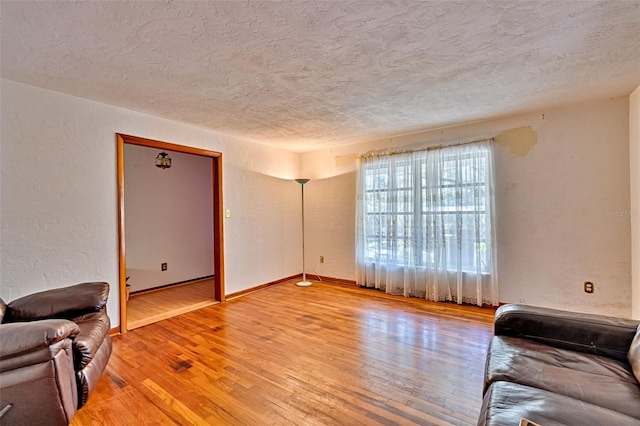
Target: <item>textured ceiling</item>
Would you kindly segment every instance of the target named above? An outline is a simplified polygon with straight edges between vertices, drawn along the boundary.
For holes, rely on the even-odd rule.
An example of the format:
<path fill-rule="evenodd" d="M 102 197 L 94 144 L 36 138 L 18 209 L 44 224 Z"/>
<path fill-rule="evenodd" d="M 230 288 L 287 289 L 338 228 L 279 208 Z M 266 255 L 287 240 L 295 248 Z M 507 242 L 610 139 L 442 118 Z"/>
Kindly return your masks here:
<path fill-rule="evenodd" d="M 527 111 L 593 99 L 627 95 L 640 84 L 640 1 L 352 1 L 257 1 L 171 2 L 149 1 L 35 2 L 1 1 L 1 77 L 216 130 L 297 151 L 306 151 Z"/>

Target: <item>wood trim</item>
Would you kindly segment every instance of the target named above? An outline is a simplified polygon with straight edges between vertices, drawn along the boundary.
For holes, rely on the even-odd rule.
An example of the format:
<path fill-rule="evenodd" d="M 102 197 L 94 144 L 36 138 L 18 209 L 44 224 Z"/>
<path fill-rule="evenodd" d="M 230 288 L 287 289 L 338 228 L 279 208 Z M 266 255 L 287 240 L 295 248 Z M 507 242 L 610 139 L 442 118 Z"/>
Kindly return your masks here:
<path fill-rule="evenodd" d="M 110 337 L 111 336 L 114 336 L 120 334 L 121 334 L 120 327 L 113 327 L 115 328 L 111 328 L 108 333 Z"/>
<path fill-rule="evenodd" d="M 322 276 L 314 274 L 307 274 L 309 275 L 318 277 L 321 281 L 329 283 L 334 283 L 353 286 L 358 286 L 355 280 L 351 280 L 339 278 L 324 276 Z"/>
<path fill-rule="evenodd" d="M 213 238 L 215 278 L 214 283 L 214 296 L 216 301 L 225 302 L 224 277 L 224 247 L 223 208 L 222 189 L 223 185 L 222 174 L 222 153 L 208 150 L 117 133 L 117 172 L 118 196 L 119 271 L 120 307 L 120 330 L 122 334 L 126 333 L 127 326 L 126 303 L 126 272 L 125 239 L 124 196 L 124 143 L 159 149 L 210 157 L 212 161 L 213 213 L 213 224 L 214 234 Z"/>
<path fill-rule="evenodd" d="M 116 134 L 124 140 L 124 143 L 154 148 L 174 151 L 183 153 L 187 153 L 216 158 L 222 156 L 222 153 L 178 144 L 150 139 L 134 136 L 122 134 Z"/>
<path fill-rule="evenodd" d="M 159 286 L 151 288 L 134 291 L 130 291 L 130 296 L 137 295 L 145 294 L 173 287 L 176 287 L 188 284 L 191 284 L 207 280 L 212 280 L 215 276 L 213 275 L 208 276 L 177 282 Z"/>
<path fill-rule="evenodd" d="M 279 284 L 300 278 L 302 277 L 302 273 L 288 277 L 284 278 L 267 283 L 254 287 L 237 292 L 230 294 L 226 295 L 226 299 L 227 301 L 238 298 L 257 291 Z"/>
<path fill-rule="evenodd" d="M 222 174 L 223 166 L 221 153 L 217 160 L 213 161 L 212 173 L 213 185 L 213 218 L 214 240 L 214 272 L 215 276 L 214 293 L 214 298 L 221 302 L 225 302 L 225 288 L 224 284 L 225 280 L 224 261 L 224 231 L 223 224 L 224 220 L 223 203 L 223 187 L 222 183 L 223 173 Z"/>
<path fill-rule="evenodd" d="M 120 327 L 120 333 L 125 334 L 127 330 L 126 295 L 126 268 L 124 214 L 124 138 L 119 134 L 117 134 L 117 180 L 118 214 L 118 239 L 119 261 L 119 285 Z"/>

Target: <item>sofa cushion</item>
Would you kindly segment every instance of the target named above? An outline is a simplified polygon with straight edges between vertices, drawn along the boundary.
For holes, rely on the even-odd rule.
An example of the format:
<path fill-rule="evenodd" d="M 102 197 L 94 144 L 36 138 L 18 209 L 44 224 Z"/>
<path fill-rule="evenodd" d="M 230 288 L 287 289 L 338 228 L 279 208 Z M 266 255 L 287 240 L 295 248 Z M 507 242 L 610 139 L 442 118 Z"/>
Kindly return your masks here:
<path fill-rule="evenodd" d="M 611 358 L 558 348 L 529 340 L 504 336 L 494 336 L 489 349 L 485 374 L 485 389 L 492 383 L 499 381 L 507 381 L 546 390 L 600 406 L 640 419 L 640 386 L 628 363 Z"/>
<path fill-rule="evenodd" d="M 637 380 L 640 381 L 640 327 L 639 325 L 634 338 L 633 339 L 628 352 L 628 360 L 632 368 L 634 374 Z"/>
<path fill-rule="evenodd" d="M 73 318 L 72 321 L 78 325 L 80 332 L 75 339 L 73 344 L 75 369 L 80 370 L 86 367 L 91 361 L 102 343 L 108 335 L 110 327 L 110 321 L 105 311 L 99 311 Z"/>
<path fill-rule="evenodd" d="M 477 426 L 517 426 L 523 417 L 541 425 L 614 425 L 618 426 L 635 425 L 640 425 L 640 421 L 621 413 L 576 399 L 544 390 L 509 382 L 495 382 L 489 388 L 484 396 L 482 409 Z"/>

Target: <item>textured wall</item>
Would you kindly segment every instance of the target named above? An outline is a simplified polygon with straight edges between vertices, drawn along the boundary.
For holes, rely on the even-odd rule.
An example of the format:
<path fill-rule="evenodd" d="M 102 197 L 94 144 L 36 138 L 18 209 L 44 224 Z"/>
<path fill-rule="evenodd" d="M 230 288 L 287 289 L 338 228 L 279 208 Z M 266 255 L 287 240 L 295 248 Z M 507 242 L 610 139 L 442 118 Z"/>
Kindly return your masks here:
<path fill-rule="evenodd" d="M 636 319 L 640 319 L 640 86 L 630 96 L 629 126 L 631 186 L 631 198 L 630 217 L 631 223 L 632 245 L 632 316 Z"/>
<path fill-rule="evenodd" d="M 311 272 L 321 254 L 328 260 L 316 268 L 319 274 L 353 280 L 354 206 L 349 194 L 355 193 L 355 155 L 374 149 L 444 142 L 490 136 L 506 135 L 498 147 L 499 265 L 501 300 L 590 311 L 628 316 L 631 312 L 630 218 L 605 213 L 630 210 L 628 97 L 471 124 L 300 155 L 228 137 L 217 133 L 1 79 L 1 225 L 0 294 L 6 301 L 36 291 L 86 280 L 117 282 L 118 264 L 117 253 L 115 132 L 123 133 L 219 151 L 224 153 L 224 206 L 233 213 L 225 222 L 226 293 L 232 293 L 300 272 L 300 187 L 291 178 L 312 177 L 307 187 L 307 272 Z M 113 287 L 108 309 L 115 327 L 118 323 L 118 291 Z M 591 296 L 581 291 L 583 280 L 595 281 L 597 291 Z M 528 126 L 535 132 L 535 143 L 527 150 L 520 149 L 519 140 L 532 141 Z"/>
<path fill-rule="evenodd" d="M 160 150 L 147 147 L 124 144 L 126 257 L 127 273 L 132 291 L 136 291 L 212 275 L 214 271 L 213 256 L 213 207 L 212 158 L 169 151 L 174 164 L 169 170 L 156 168 L 154 159 Z M 168 263 L 167 271 L 161 271 L 162 262 Z"/>
<path fill-rule="evenodd" d="M 355 222 L 355 172 L 325 178 L 315 179 L 305 185 L 305 221 L 306 243 L 305 252 L 307 273 L 331 277 L 352 279 L 355 266 L 354 258 L 355 248 L 354 226 Z M 319 262 L 320 255 L 324 257 L 324 264 Z"/>
<path fill-rule="evenodd" d="M 629 174 L 628 97 L 513 117 L 498 119 L 332 149 L 303 154 L 303 173 L 319 184 L 309 187 L 310 198 L 322 200 L 323 212 L 309 214 L 318 223 L 310 224 L 307 262 L 314 265 L 318 254 L 350 256 L 351 266 L 345 262 L 322 265 L 322 275 L 355 280 L 353 259 L 354 209 L 346 206 L 347 193 L 355 190 L 355 155 L 388 148 L 413 147 L 496 136 L 498 248 L 498 261 L 500 296 L 501 302 L 518 302 L 522 299 L 528 304 L 627 316 L 631 316 L 630 253 L 630 217 L 617 214 L 629 210 Z M 583 292 L 583 283 L 586 279 L 596 283 L 595 293 L 590 295 Z"/>
<path fill-rule="evenodd" d="M 223 204 L 233 214 L 224 221 L 226 292 L 232 293 L 300 272 L 301 259 L 298 246 L 300 238 L 298 185 L 290 180 L 298 176 L 300 158 L 297 154 L 225 136 L 217 133 L 127 110 L 48 91 L 3 79 L 1 83 L 1 184 L 2 206 L 0 296 L 7 301 L 40 290 L 59 287 L 86 280 L 103 280 L 113 284 L 108 309 L 114 327 L 119 324 L 117 230 L 116 153 L 115 133 L 123 133 L 222 152 L 224 172 Z"/>

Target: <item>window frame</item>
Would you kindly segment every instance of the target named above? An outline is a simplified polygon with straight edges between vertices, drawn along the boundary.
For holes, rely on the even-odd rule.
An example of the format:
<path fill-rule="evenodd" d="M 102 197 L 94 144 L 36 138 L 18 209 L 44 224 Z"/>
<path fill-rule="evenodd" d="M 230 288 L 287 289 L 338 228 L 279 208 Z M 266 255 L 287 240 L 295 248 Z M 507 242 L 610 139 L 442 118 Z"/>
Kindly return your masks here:
<path fill-rule="evenodd" d="M 441 163 L 453 161 L 451 168 L 457 175 L 463 167 L 474 167 L 479 164 L 485 169 L 480 173 L 484 180 L 459 184 L 454 178 L 449 184 L 427 182 L 427 159 L 420 158 L 395 159 L 402 168 L 410 167 L 410 177 L 402 187 L 389 189 L 389 181 L 394 178 L 388 160 L 384 159 L 376 163 L 367 163 L 363 165 L 363 201 L 364 239 L 365 243 L 364 258 L 365 262 L 380 262 L 388 264 L 403 265 L 407 261 L 406 252 L 399 249 L 407 244 L 407 239 L 413 238 L 425 240 L 426 218 L 432 215 L 439 215 L 441 224 L 445 215 L 452 215 L 457 222 L 459 216 L 468 214 L 479 215 L 485 221 L 491 220 L 487 206 L 491 194 L 487 193 L 489 175 L 490 153 L 486 147 L 475 152 L 442 152 Z M 439 190 L 466 187 L 482 193 L 482 202 L 457 206 L 441 206 L 434 210 L 421 194 L 433 189 Z M 407 204 L 415 206 L 408 211 L 389 211 L 389 203 L 385 212 L 370 208 L 368 204 L 370 194 L 386 194 L 394 193 L 394 198 L 407 191 L 412 201 L 420 197 L 420 204 L 414 201 Z M 397 223 L 397 218 L 405 216 L 405 222 L 412 222 L 408 235 L 398 235 L 397 229 L 388 229 L 389 221 L 385 226 L 381 224 L 372 230 L 369 224 L 369 217 L 377 218 L 383 215 L 389 216 L 391 225 Z M 432 251 L 428 249 L 427 243 L 418 241 L 421 245 L 421 255 L 414 258 L 415 266 L 429 268 L 434 268 L 435 262 Z M 476 272 L 479 261 L 482 274 L 489 274 L 491 269 L 491 255 L 490 251 L 480 258 L 473 256 L 474 264 L 462 268 L 463 272 Z M 485 232 L 484 237 L 479 241 L 475 238 L 467 243 L 488 245 L 492 237 Z M 379 180 L 373 181 L 380 172 L 385 177 L 382 188 Z M 382 241 L 391 239 L 392 245 L 383 248 L 379 245 Z M 451 262 L 447 262 L 446 270 L 457 271 L 458 267 L 451 267 Z M 471 163 L 465 166 L 459 163 L 465 160 L 471 160 Z M 391 238 L 385 237 L 390 233 L 397 233 Z M 457 241 L 457 235 L 448 235 Z M 398 169 L 397 163 L 394 169 Z M 382 231 L 386 228 L 386 234 Z"/>

